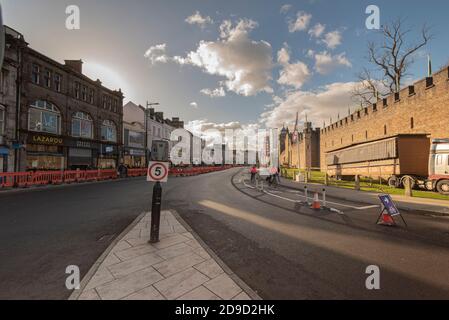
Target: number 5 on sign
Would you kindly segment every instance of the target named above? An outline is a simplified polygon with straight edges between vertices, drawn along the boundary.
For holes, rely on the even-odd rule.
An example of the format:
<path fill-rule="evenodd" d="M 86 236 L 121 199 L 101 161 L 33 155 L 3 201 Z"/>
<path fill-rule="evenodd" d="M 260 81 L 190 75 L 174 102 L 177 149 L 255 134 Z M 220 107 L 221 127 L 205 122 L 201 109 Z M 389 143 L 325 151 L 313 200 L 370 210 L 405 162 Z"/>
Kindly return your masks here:
<path fill-rule="evenodd" d="M 149 163 L 149 165 L 147 175 L 147 181 L 150 182 L 159 182 L 166 183 L 168 180 L 169 167 L 169 163 L 165 162 L 157 162 L 153 161 Z"/>

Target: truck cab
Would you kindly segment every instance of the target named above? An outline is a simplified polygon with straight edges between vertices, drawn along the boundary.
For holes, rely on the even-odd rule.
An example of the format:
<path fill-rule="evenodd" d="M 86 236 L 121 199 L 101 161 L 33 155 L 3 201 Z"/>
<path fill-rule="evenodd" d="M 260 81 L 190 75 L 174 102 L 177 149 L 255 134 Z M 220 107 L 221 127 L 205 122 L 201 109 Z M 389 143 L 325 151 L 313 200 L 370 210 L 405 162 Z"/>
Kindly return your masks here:
<path fill-rule="evenodd" d="M 442 194 L 446 194 L 449 195 L 449 139 L 433 139 L 432 141 L 429 159 L 429 178 L 428 185 L 435 189 Z"/>

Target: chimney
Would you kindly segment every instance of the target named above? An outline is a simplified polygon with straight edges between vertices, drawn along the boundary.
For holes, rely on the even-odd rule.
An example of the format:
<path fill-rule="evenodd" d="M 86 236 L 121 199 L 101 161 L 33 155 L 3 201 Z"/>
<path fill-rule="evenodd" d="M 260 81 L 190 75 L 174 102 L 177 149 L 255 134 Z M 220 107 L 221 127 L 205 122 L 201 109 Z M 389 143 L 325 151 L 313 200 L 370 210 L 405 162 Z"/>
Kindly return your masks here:
<path fill-rule="evenodd" d="M 65 60 L 65 65 L 74 71 L 78 73 L 82 74 L 82 67 L 83 61 L 81 60 Z"/>

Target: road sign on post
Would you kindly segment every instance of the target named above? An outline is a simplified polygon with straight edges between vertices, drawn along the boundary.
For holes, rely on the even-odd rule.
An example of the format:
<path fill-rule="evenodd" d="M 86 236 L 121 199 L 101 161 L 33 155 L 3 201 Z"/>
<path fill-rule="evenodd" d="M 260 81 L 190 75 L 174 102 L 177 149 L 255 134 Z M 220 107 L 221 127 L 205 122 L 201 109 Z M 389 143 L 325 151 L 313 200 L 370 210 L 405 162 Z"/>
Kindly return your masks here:
<path fill-rule="evenodd" d="M 150 182 L 158 182 L 165 183 L 168 181 L 169 165 L 167 162 L 150 161 L 147 174 L 147 181 Z"/>
<path fill-rule="evenodd" d="M 147 182 L 155 182 L 153 190 L 152 204 L 151 217 L 151 226 L 150 243 L 155 243 L 159 242 L 160 217 L 161 211 L 162 195 L 162 191 L 161 182 L 165 184 L 168 180 L 169 168 L 169 164 L 166 162 L 150 161 L 147 174 Z"/>

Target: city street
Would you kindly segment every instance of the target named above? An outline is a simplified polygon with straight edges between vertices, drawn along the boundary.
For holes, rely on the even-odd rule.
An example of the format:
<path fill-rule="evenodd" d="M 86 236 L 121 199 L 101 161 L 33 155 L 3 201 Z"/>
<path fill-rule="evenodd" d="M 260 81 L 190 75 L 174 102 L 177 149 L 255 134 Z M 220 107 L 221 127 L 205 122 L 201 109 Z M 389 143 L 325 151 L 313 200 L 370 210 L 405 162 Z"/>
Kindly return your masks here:
<path fill-rule="evenodd" d="M 168 184 L 164 185 L 163 209 L 175 209 L 209 247 L 247 284 L 264 299 L 412 299 L 449 298 L 449 217 L 411 212 L 402 212 L 409 228 L 404 227 L 400 219 L 396 218 L 399 228 L 379 226 L 375 223 L 380 211 L 380 207 L 328 197 L 328 206 L 337 210 L 316 212 L 296 202 L 305 200 L 302 191 L 281 186 L 260 192 L 249 183 L 246 169 L 236 169 L 191 177 L 170 178 Z M 71 293 L 65 287 L 65 268 L 69 265 L 78 265 L 83 276 L 113 240 L 138 216 L 151 208 L 152 185 L 141 178 L 124 180 L 0 193 L 0 285 L 0 299 L 67 299 Z M 376 264 L 380 269 L 380 290 L 366 290 L 366 267 Z"/>

